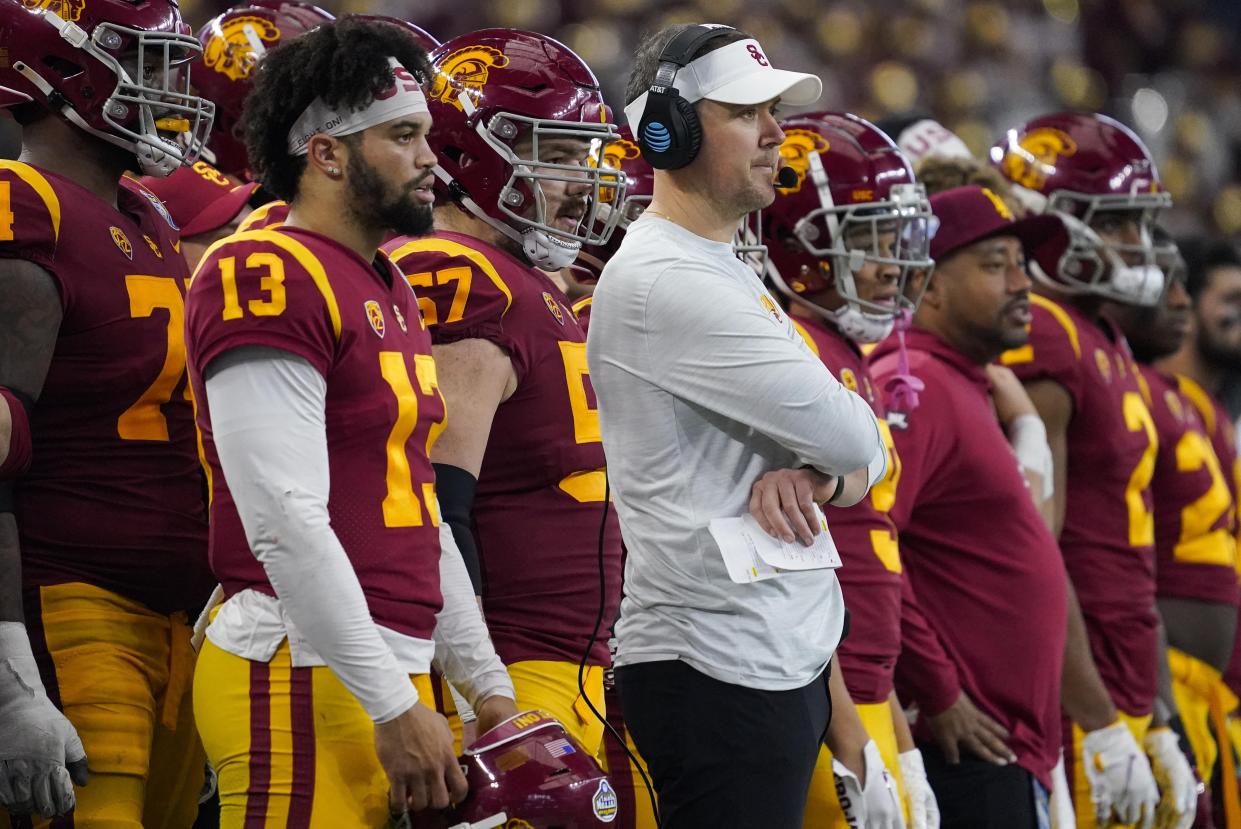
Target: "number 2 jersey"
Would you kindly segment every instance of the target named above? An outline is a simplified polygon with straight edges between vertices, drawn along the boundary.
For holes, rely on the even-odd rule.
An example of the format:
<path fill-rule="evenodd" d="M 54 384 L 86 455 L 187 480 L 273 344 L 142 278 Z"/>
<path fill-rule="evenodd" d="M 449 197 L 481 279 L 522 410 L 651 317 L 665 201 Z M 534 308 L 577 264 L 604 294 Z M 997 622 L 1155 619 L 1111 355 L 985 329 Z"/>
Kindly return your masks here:
<path fill-rule="evenodd" d="M 203 377 L 214 359 L 232 349 L 257 346 L 279 349 L 306 360 L 326 381 L 325 418 L 330 484 L 328 510 L 332 528 L 350 560 L 376 624 L 408 638 L 430 641 L 440 605 L 438 515 L 429 449 L 443 427 L 445 412 L 429 344 L 412 290 L 382 254 L 372 264 L 325 236 L 288 227 L 234 234 L 211 247 L 197 270 L 187 304 L 189 371 L 200 404 L 198 418 L 212 487 L 210 564 L 229 598 L 246 589 L 276 596 L 261 564 L 252 554 L 215 447 Z"/>
<path fill-rule="evenodd" d="M 23 581 L 30 587 L 81 581 L 131 598 L 158 612 L 196 611 L 209 596 L 213 584 L 206 562 L 207 528 L 203 481 L 197 454 L 192 404 L 185 376 L 184 299 L 188 274 L 175 225 L 157 198 L 134 181 L 122 179 L 115 208 L 68 179 L 20 162 L 0 161 L 0 257 L 27 260 L 50 273 L 58 289 L 63 315 L 50 367 L 31 417 L 32 464 L 16 485 L 16 513 L 23 559 Z"/>
<path fill-rule="evenodd" d="M 834 330 L 816 320 L 790 316 L 811 349 L 843 385 L 868 401 L 878 420 L 889 455 L 886 478 L 875 485 L 863 501 L 847 509 L 829 506 L 824 509 L 829 528 L 845 565 L 836 572 L 851 616 L 850 635 L 839 645 L 838 652 L 845 681 L 854 703 L 867 704 L 886 702 L 893 689 L 893 677 L 901 646 L 901 565 L 896 529 L 887 513 L 893 505 L 901 466 L 886 422 L 884 409 L 869 373 L 866 360 L 856 345 Z"/>
<path fill-rule="evenodd" d="M 1064 387 L 1072 399 L 1073 411 L 1067 430 L 1067 475 L 1065 516 L 1059 544 L 1082 610 L 1094 660 L 1116 706 L 1137 717 L 1151 712 L 1157 688 L 1157 621 L 1155 613 L 1155 534 L 1150 485 L 1158 449 L 1158 438 L 1138 368 L 1120 331 L 1104 317 L 1096 322 L 1072 306 L 1032 294 L 1031 307 L 1033 317 L 1028 345 L 1005 353 L 1000 360 L 1024 382 L 1051 380 Z"/>
<path fill-rule="evenodd" d="M 599 633 L 588 660 L 593 664 L 608 664 L 607 633 L 616 615 L 620 588 L 620 535 L 614 511 L 608 511 L 600 573 L 599 542 L 604 507 L 605 467 L 596 401 L 587 368 L 585 336 L 564 294 L 547 276 L 499 248 L 463 234 L 440 232 L 426 238 L 393 240 L 385 248 L 416 291 L 434 343 L 444 344 L 467 339 L 490 340 L 508 353 L 517 377 L 517 390 L 497 407 L 480 472 L 473 509 L 474 528 L 482 570 L 484 611 L 495 647 L 505 663 L 531 660 L 580 661 L 600 611 L 601 576 L 606 597 Z"/>

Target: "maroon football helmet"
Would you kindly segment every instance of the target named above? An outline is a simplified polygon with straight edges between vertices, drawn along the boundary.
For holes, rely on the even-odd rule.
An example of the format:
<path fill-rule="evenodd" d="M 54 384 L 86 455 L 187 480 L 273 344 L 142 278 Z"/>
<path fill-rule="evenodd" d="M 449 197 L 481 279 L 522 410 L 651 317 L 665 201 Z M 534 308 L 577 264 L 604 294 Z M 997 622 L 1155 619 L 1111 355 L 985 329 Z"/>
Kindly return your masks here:
<path fill-rule="evenodd" d="M 644 160 L 628 126 L 621 126 L 618 139 L 607 144 L 604 149 L 604 163 L 610 170 L 619 172 L 609 174 L 624 177 L 625 197 L 619 209 L 621 213 L 606 244 L 583 247 L 571 268 L 576 281 L 586 284 L 597 283 L 604 266 L 617 251 L 630 223 L 641 215 L 653 197 L 654 169 Z M 596 221 L 598 231 L 602 232 L 611 212 L 610 206 Z M 611 195 L 605 187 L 602 200 L 605 205 L 611 205 Z M 610 183 L 611 177 L 605 176 Z"/>
<path fill-rule="evenodd" d="M 614 824 L 618 811 L 617 795 L 596 761 L 566 732 L 560 722 L 544 714 L 532 711 L 519 714 L 490 730 L 466 749 L 460 761 L 470 789 L 465 801 L 449 810 L 420 812 L 409 816 L 411 829 L 490 829 L 494 827 L 520 827 L 524 829 L 586 829 Z"/>
<path fill-rule="evenodd" d="M 399 18 L 381 15 L 359 14 L 349 16 L 354 19 L 376 22 L 387 23 L 403 30 L 412 36 L 423 50 L 429 54 L 441 45 L 440 41 L 419 26 L 411 22 Z"/>
<path fill-rule="evenodd" d="M 188 72 L 181 70 L 200 50 L 183 21 L 176 0 L 147 0 L 141 3 L 107 0 L 0 0 L 0 43 L 4 44 L 5 59 L 0 62 L 0 107 L 35 102 L 92 135 L 134 153 L 143 174 L 163 177 L 197 157 L 212 126 L 213 104 L 189 92 Z"/>
<path fill-rule="evenodd" d="M 530 262 L 547 270 L 557 270 L 571 264 L 583 244 L 605 244 L 619 218 L 626 183 L 609 174 L 603 158 L 604 147 L 619 136 L 594 74 L 584 62 L 566 46 L 542 34 L 506 29 L 487 29 L 457 37 L 441 45 L 432 55 L 433 77 L 427 100 L 434 121 L 429 140 L 438 157 L 436 193 L 520 244 Z M 590 187 L 582 216 L 549 216 L 541 184 L 547 180 Z M 565 139 L 588 143 L 590 156 L 582 163 L 564 151 Z M 565 227 L 565 219 L 579 218 L 574 228 Z"/>
<path fill-rule="evenodd" d="M 848 113 L 810 113 L 786 119 L 781 125 L 786 137 L 780 149 L 782 162 L 797 173 L 796 183 L 786 189 L 777 186 L 775 201 L 761 213 L 761 241 L 767 247 L 766 273 L 782 293 L 835 323 L 846 335 L 860 342 L 875 342 L 887 336 L 898 316 L 917 307 L 917 299 L 905 299 L 905 285 L 912 270 L 934 267 L 928 252 L 934 219 L 923 186 L 917 183 L 909 163 L 894 142 L 870 122 Z M 869 302 L 858 297 L 854 276 L 867 262 L 900 267 L 898 294 L 891 303 Z M 812 300 L 812 296 L 832 286 L 847 301 L 839 310 L 830 310 Z M 894 240 L 891 246 L 884 246 L 884 237 Z"/>
<path fill-rule="evenodd" d="M 293 0 L 252 0 L 235 7 L 212 19 L 198 31 L 197 37 L 202 45 L 202 55 L 195 63 L 194 86 L 201 94 L 215 103 L 217 114 L 208 145 L 216 167 L 225 173 L 248 179 L 248 161 L 240 124 L 245 100 L 252 86 L 252 75 L 261 57 L 270 49 L 334 18 L 332 14 L 314 5 Z"/>
<path fill-rule="evenodd" d="M 1113 119 L 1099 114 L 1060 113 L 1037 118 L 1007 132 L 990 151 L 990 160 L 1014 186 L 1014 191 L 1032 212 L 1059 214 L 1069 231 L 1058 240 L 1035 251 L 1031 274 L 1059 289 L 1072 294 L 1095 294 L 1118 302 L 1147 305 L 1158 304 L 1165 282 L 1156 262 L 1157 250 L 1150 235 L 1161 211 L 1171 206 L 1171 196 L 1163 190 L 1149 150 L 1131 130 Z M 1094 228 L 1108 220 L 1108 213 L 1136 218 L 1139 240 L 1133 243 L 1105 242 Z"/>

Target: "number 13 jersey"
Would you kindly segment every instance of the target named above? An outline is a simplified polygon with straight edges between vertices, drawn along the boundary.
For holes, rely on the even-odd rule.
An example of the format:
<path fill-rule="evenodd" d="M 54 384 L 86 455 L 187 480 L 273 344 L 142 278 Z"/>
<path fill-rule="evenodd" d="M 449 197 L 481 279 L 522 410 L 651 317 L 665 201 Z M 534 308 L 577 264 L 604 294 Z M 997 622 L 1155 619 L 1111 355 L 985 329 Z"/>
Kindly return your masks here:
<path fill-rule="evenodd" d="M 213 586 L 206 563 L 206 514 L 185 365 L 183 310 L 188 274 L 175 227 L 159 199 L 135 182 L 122 178 L 115 208 L 70 180 L 21 162 L 0 161 L 0 258 L 25 259 L 50 273 L 60 294 L 62 314 L 53 357 L 31 419 L 33 451 L 31 466 L 16 485 L 16 502 L 26 586 L 82 582 L 115 592 L 161 613 L 198 609 Z"/>
<path fill-rule="evenodd" d="M 579 661 L 599 613 L 600 577 L 598 550 L 606 475 L 597 408 L 587 368 L 585 336 L 561 290 L 545 275 L 497 247 L 463 234 L 440 232 L 424 239 L 396 240 L 385 247 L 417 293 L 435 344 L 471 339 L 486 339 L 507 351 L 517 377 L 517 390 L 497 407 L 481 468 L 473 513 L 483 575 L 484 612 L 498 653 L 506 663 L 531 660 Z M 620 585 L 620 537 L 614 511 L 608 515 L 604 543 L 604 577 L 607 597 L 600 633 L 590 655 L 591 664 L 607 664 L 606 632 L 615 617 Z"/>
<path fill-rule="evenodd" d="M 376 623 L 407 638 L 430 641 L 440 605 L 438 515 L 429 450 L 443 427 L 445 412 L 430 347 L 413 292 L 381 253 L 372 264 L 335 242 L 312 231 L 286 227 L 238 233 L 212 246 L 199 266 L 187 302 L 189 371 L 200 406 L 198 416 L 212 486 L 210 564 L 229 598 L 245 589 L 275 596 L 264 569 L 250 549 L 214 444 L 203 378 L 213 359 L 233 349 L 250 346 L 275 348 L 305 359 L 326 380 L 325 423 L 330 481 L 328 508 L 332 528 L 349 558 Z"/>

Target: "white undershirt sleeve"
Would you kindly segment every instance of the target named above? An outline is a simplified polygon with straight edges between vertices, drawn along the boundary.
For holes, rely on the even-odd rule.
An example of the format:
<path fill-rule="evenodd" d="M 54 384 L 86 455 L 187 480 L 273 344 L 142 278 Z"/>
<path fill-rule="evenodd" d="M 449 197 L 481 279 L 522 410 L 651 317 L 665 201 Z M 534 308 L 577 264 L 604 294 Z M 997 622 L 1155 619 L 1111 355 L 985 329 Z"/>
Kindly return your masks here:
<path fill-rule="evenodd" d="M 251 550 L 263 567 L 289 620 L 378 724 L 392 720 L 417 703 L 417 692 L 373 621 L 354 569 L 331 526 L 328 512 L 329 468 L 325 420 L 326 381 L 308 361 L 284 351 L 254 346 L 232 350 L 212 361 L 207 370 L 206 389 L 214 443 Z"/>
<path fill-rule="evenodd" d="M 465 565 L 447 522 L 440 524 L 440 573 L 443 607 L 437 617 L 437 626 L 434 634 L 436 663 L 451 685 L 461 693 L 472 708 L 476 708 L 481 701 L 496 694 L 515 700 L 513 684 L 491 641 Z"/>

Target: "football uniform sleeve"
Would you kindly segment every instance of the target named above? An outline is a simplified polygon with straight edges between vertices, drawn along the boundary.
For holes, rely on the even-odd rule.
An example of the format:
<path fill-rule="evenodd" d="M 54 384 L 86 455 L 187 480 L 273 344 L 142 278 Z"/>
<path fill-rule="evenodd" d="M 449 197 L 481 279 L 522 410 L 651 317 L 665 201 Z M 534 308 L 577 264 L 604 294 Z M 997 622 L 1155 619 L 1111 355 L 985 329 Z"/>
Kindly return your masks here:
<path fill-rule="evenodd" d="M 371 617 L 364 593 L 346 553 L 330 524 L 328 498 L 330 485 L 325 416 L 326 383 L 306 361 L 262 347 L 233 351 L 214 366 L 205 383 L 215 445 L 251 550 L 262 565 L 289 620 L 378 724 L 394 719 L 416 703 L 419 696 Z"/>
<path fill-rule="evenodd" d="M 35 168 L 21 162 L 0 160 L 0 258 L 19 258 L 32 262 L 52 273 L 60 281 L 56 273 L 56 251 L 62 235 L 60 198 L 50 180 Z"/>
<path fill-rule="evenodd" d="M 436 237 L 428 237 L 401 243 L 388 252 L 391 259 L 410 284 L 418 298 L 419 308 L 434 345 L 446 344 L 468 339 L 483 339 L 494 343 L 510 354 L 519 382 L 528 368 L 521 342 L 506 318 L 512 308 L 513 295 L 506 272 L 512 265 L 458 241 Z"/>
<path fill-rule="evenodd" d="M 652 380 L 671 394 L 731 420 L 749 426 L 798 456 L 799 462 L 831 475 L 843 475 L 868 466 L 880 455 L 885 465 L 887 456 L 878 422 L 866 401 L 840 384 L 802 342 L 791 340 L 786 320 L 776 319 L 760 299 L 740 285 L 724 282 L 712 269 L 683 262 L 654 281 L 645 302 L 646 327 L 644 349 L 655 358 Z M 712 296 L 711 303 L 702 303 L 703 296 Z"/>
<path fill-rule="evenodd" d="M 186 301 L 187 350 L 190 364 L 201 374 L 217 356 L 231 349 L 248 346 L 275 348 L 301 357 L 325 377 L 334 359 L 341 328 L 340 314 L 327 273 L 317 257 L 296 240 L 277 231 L 262 230 L 229 236 L 208 250 L 194 276 Z"/>
<path fill-rule="evenodd" d="M 1083 355 L 1077 325 L 1072 316 L 1061 305 L 1037 295 L 1031 295 L 1032 319 L 1029 342 L 1024 346 L 1002 353 L 999 362 L 1012 370 L 1023 383 L 1045 379 L 1057 382 L 1070 393 L 1075 407 L 1079 405 L 1081 392 L 1081 370 Z"/>

